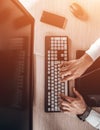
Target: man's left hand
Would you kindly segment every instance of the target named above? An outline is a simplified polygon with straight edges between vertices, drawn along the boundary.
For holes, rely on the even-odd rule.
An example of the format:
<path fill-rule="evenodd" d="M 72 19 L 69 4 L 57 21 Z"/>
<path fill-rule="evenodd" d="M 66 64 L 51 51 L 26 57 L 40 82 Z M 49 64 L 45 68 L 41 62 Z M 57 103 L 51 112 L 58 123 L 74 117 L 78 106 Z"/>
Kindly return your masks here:
<path fill-rule="evenodd" d="M 65 113 L 70 113 L 76 115 L 83 114 L 85 111 L 87 107 L 87 106 L 83 98 L 78 91 L 75 90 L 75 88 L 73 88 L 73 93 L 74 93 L 76 97 L 75 98 L 63 95 L 62 94 L 60 95 L 61 97 L 59 101 L 59 105 L 61 110 Z"/>

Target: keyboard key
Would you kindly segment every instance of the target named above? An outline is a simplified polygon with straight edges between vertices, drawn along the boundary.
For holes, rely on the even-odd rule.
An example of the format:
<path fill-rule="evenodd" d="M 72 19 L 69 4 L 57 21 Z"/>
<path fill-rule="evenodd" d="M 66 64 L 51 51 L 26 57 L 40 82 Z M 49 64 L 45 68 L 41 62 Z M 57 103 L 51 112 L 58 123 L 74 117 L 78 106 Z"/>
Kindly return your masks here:
<path fill-rule="evenodd" d="M 52 96 L 51 101 L 54 101 L 54 98 Z"/>
<path fill-rule="evenodd" d="M 55 89 L 57 89 L 57 86 L 55 86 Z"/>
<path fill-rule="evenodd" d="M 54 108 L 52 108 L 51 111 L 54 111 Z"/>
<path fill-rule="evenodd" d="M 54 91 L 51 91 L 51 94 L 54 94 Z"/>
<path fill-rule="evenodd" d="M 51 37 L 51 40 L 54 40 L 54 37 Z"/>
<path fill-rule="evenodd" d="M 51 71 L 51 76 L 54 77 L 54 73 L 53 72 L 55 71 Z"/>
<path fill-rule="evenodd" d="M 54 81 L 54 80 L 52 80 L 51 82 L 53 85 Z"/>
<path fill-rule="evenodd" d="M 50 99 L 50 96 L 48 94 L 48 99 Z"/>
<path fill-rule="evenodd" d="M 54 105 L 51 105 L 52 108 L 54 108 Z"/>
<path fill-rule="evenodd" d="M 58 95 L 56 91 L 55 94 L 56 97 Z"/>
<path fill-rule="evenodd" d="M 63 93 L 66 91 L 64 90 L 60 91 Z"/>
<path fill-rule="evenodd" d="M 50 108 L 48 108 L 48 111 L 50 111 Z"/>
<path fill-rule="evenodd" d="M 48 71 L 48 74 L 50 74 L 50 71 Z"/>
<path fill-rule="evenodd" d="M 57 79 L 55 79 L 55 82 L 57 82 Z"/>
<path fill-rule="evenodd" d="M 50 54 L 50 50 L 48 50 L 48 54 Z"/>
<path fill-rule="evenodd" d="M 51 87 L 51 90 L 54 90 L 54 87 Z"/>
<path fill-rule="evenodd" d="M 59 103 L 55 103 L 56 108 L 55 106 L 56 109 L 58 104 Z"/>
<path fill-rule="evenodd" d="M 48 106 L 52 105 L 50 104 L 52 103 L 48 103 Z"/>
<path fill-rule="evenodd" d="M 49 90 L 52 88 L 48 87 L 48 91 Z"/>
<path fill-rule="evenodd" d="M 59 90 L 55 89 L 55 93 Z"/>

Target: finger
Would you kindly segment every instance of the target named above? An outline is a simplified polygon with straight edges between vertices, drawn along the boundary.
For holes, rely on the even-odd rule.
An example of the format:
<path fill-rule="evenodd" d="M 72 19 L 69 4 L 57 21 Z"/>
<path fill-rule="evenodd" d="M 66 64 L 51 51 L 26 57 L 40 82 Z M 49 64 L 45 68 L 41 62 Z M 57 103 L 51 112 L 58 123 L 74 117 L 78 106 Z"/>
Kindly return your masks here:
<path fill-rule="evenodd" d="M 70 72 L 72 68 L 73 70 L 73 66 L 70 64 L 66 64 L 68 65 L 63 66 L 60 68 L 60 72 L 64 72 L 70 70 Z"/>
<path fill-rule="evenodd" d="M 69 111 L 61 111 L 65 114 L 69 114 L 71 112 Z"/>
<path fill-rule="evenodd" d="M 76 97 L 81 98 L 82 98 L 81 94 L 74 88 L 76 87 L 73 87 L 73 91 Z"/>
<path fill-rule="evenodd" d="M 60 72 L 61 77 L 64 77 L 72 74 L 72 71 L 63 71 L 65 72 Z"/>
<path fill-rule="evenodd" d="M 60 110 L 64 113 L 68 113 L 66 114 L 71 113 L 70 109 L 65 108 L 67 109 L 65 109 L 61 108 Z"/>
<path fill-rule="evenodd" d="M 64 107 L 60 107 L 60 110 L 63 111 L 70 111 L 70 108 Z"/>
<path fill-rule="evenodd" d="M 59 107 L 64 106 L 69 106 L 67 105 L 68 103 L 68 102 L 64 100 L 62 100 L 62 99 L 58 101 L 58 105 Z M 69 103 L 69 105 L 70 105 L 70 104 Z"/>
<path fill-rule="evenodd" d="M 63 112 L 67 112 L 65 111 L 69 112 L 74 115 L 76 112 L 76 111 L 72 109 L 72 106 L 71 108 L 63 107 L 61 109 Z"/>
<path fill-rule="evenodd" d="M 64 106 L 60 108 L 64 111 L 68 110 L 66 111 L 68 111 L 71 109 L 69 108 Z"/>
<path fill-rule="evenodd" d="M 72 64 L 77 60 L 69 60 L 71 61 L 66 61 L 61 64 L 60 63 L 60 67 L 67 66 Z"/>
<path fill-rule="evenodd" d="M 60 82 L 66 82 L 64 81 L 74 80 L 76 77 L 72 75 L 67 75 L 69 76 L 66 76 L 62 79 L 61 77 Z"/>
<path fill-rule="evenodd" d="M 65 71 L 73 69 L 72 68 L 70 64 L 67 64 L 67 65 L 60 67 L 60 72 L 64 72 Z"/>
<path fill-rule="evenodd" d="M 68 67 L 64 67 L 60 68 L 60 73 L 64 72 L 69 70 Z"/>
<path fill-rule="evenodd" d="M 70 78 L 68 77 L 73 75 L 69 72 L 69 73 L 66 74 L 65 72 L 65 74 L 60 76 L 61 78 L 60 77 L 60 82 L 63 82 L 68 81 L 67 78 Z"/>
<path fill-rule="evenodd" d="M 67 96 L 63 96 L 65 95 L 61 94 L 61 98 L 63 101 L 63 99 L 68 102 L 71 103 L 74 99 L 74 98 Z"/>
<path fill-rule="evenodd" d="M 61 105 L 62 107 L 66 107 L 70 108 L 71 106 L 71 104 L 67 102 L 62 102 Z"/>
<path fill-rule="evenodd" d="M 66 96 L 66 101 L 70 103 L 74 100 L 73 98 L 69 97 L 67 98 Z"/>
<path fill-rule="evenodd" d="M 60 96 L 61 99 L 64 100 L 65 100 L 65 94 L 61 93 Z"/>
<path fill-rule="evenodd" d="M 70 64 L 70 61 L 66 61 L 68 62 L 62 62 L 64 63 L 60 64 L 60 68 L 64 66 L 66 66 Z"/>
<path fill-rule="evenodd" d="M 62 102 L 64 101 L 60 98 L 59 100 L 58 98 L 58 102 Z"/>
<path fill-rule="evenodd" d="M 62 106 L 61 105 L 63 101 L 64 100 L 60 99 L 58 101 L 58 106 Z"/>
<path fill-rule="evenodd" d="M 63 107 L 71 108 L 71 104 L 67 101 L 62 100 L 64 101 L 60 100 L 62 101 L 58 103 L 60 108 Z"/>
<path fill-rule="evenodd" d="M 64 96 L 66 95 L 62 93 L 58 93 L 58 95 L 59 97 Z"/>
<path fill-rule="evenodd" d="M 62 112 L 69 112 L 70 110 L 70 108 L 66 107 L 65 108 L 61 106 L 60 109 Z"/>

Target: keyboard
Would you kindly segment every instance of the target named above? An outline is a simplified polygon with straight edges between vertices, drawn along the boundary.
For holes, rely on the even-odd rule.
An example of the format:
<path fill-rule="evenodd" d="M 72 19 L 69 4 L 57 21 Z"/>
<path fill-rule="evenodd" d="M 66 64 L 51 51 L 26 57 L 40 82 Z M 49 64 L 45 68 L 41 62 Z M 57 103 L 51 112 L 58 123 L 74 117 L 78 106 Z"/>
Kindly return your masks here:
<path fill-rule="evenodd" d="M 59 95 L 60 94 L 62 93 L 68 95 L 68 82 L 62 82 L 61 84 L 60 79 L 61 78 L 59 72 L 60 68 L 60 64 L 63 63 L 63 62 L 68 60 L 68 45 L 67 38 L 68 40 L 67 36 L 46 36 L 45 39 L 45 112 L 60 112 L 60 109 L 58 105 Z"/>

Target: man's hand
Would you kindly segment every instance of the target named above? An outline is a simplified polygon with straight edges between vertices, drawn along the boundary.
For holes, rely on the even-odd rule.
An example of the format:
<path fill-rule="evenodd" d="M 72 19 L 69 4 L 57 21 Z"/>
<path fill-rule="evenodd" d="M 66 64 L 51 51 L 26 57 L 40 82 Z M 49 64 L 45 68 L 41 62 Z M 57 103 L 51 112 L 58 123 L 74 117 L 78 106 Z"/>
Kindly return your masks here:
<path fill-rule="evenodd" d="M 80 59 L 68 61 L 69 62 L 63 62 L 65 63 L 61 64 L 60 69 L 61 81 L 63 82 L 67 80 L 72 80 L 77 78 L 81 76 L 88 68 L 93 62 L 92 58 L 87 54 L 83 54 L 85 55 L 80 58 Z"/>
<path fill-rule="evenodd" d="M 67 96 L 61 94 L 61 99 L 59 101 L 59 105 L 61 110 L 65 113 L 70 113 L 75 115 L 82 114 L 84 113 L 87 107 L 87 106 L 83 98 L 79 93 L 79 92 L 74 89 L 76 88 L 73 88 L 73 93 L 74 93 L 76 97 L 75 98 Z"/>

